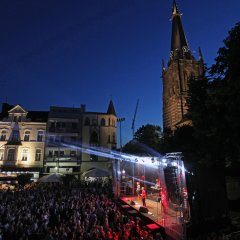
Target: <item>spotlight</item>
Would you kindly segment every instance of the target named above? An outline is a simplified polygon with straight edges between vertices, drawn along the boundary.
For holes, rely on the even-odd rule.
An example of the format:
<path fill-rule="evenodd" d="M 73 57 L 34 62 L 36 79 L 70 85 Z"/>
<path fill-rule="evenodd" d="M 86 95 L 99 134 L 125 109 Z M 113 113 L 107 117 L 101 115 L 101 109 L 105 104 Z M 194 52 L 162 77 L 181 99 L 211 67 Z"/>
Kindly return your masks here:
<path fill-rule="evenodd" d="M 164 157 L 162 160 L 163 163 L 166 163 L 167 161 L 166 157 L 165 159 Z"/>
<path fill-rule="evenodd" d="M 135 162 L 138 162 L 138 159 L 136 157 Z"/>

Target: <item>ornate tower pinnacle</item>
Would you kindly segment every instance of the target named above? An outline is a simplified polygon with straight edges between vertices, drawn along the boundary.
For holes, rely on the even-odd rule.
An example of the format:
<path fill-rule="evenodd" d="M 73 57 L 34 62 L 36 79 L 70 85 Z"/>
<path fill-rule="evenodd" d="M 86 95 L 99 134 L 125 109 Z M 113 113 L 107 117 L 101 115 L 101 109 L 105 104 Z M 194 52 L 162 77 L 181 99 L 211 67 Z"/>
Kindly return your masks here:
<path fill-rule="evenodd" d="M 176 0 L 173 0 L 172 11 L 172 28 L 171 45 L 170 60 L 166 69 L 163 65 L 162 75 L 163 79 L 163 130 L 169 129 L 173 131 L 178 127 L 183 126 L 181 125 L 191 124 L 191 121 L 187 119 L 188 108 L 187 104 L 188 92 L 188 85 L 190 77 L 195 77 L 202 76 L 204 71 L 203 64 L 202 55 L 201 53 L 199 61 L 196 61 L 189 49 L 188 44 L 182 24 L 181 18 L 181 14 L 177 7 Z"/>
<path fill-rule="evenodd" d="M 183 58 L 192 59 L 193 57 L 189 50 L 188 44 L 187 41 L 184 30 L 183 29 L 181 18 L 181 15 L 179 11 L 175 0 L 173 0 L 172 13 L 172 28 L 171 45 L 170 60 L 183 59 Z"/>

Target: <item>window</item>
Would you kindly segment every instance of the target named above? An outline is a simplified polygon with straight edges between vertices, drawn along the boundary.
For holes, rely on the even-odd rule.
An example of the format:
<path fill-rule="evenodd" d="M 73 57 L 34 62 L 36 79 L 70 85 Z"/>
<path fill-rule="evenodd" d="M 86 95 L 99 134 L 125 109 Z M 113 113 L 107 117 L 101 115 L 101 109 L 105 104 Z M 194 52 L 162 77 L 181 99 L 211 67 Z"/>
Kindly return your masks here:
<path fill-rule="evenodd" d="M 42 152 L 41 149 L 36 149 L 35 157 L 35 161 L 40 161 L 41 159 Z"/>
<path fill-rule="evenodd" d="M 62 136 L 56 136 L 55 138 L 55 142 L 58 143 L 60 143 L 61 137 Z"/>
<path fill-rule="evenodd" d="M 95 131 L 91 133 L 90 140 L 91 143 L 98 143 L 98 135 L 96 131 Z"/>
<path fill-rule="evenodd" d="M 27 161 L 28 157 L 28 149 L 23 149 L 22 154 L 22 161 Z"/>
<path fill-rule="evenodd" d="M 70 151 L 70 157 L 76 157 L 76 151 Z"/>
<path fill-rule="evenodd" d="M 49 136 L 49 142 L 52 143 L 54 142 L 54 136 Z"/>
<path fill-rule="evenodd" d="M 21 116 L 18 117 L 18 122 L 21 122 Z"/>
<path fill-rule="evenodd" d="M 112 135 L 112 143 L 116 143 L 116 137 L 114 132 Z"/>
<path fill-rule="evenodd" d="M 30 137 L 30 131 L 25 131 L 24 136 L 24 141 L 29 141 Z"/>
<path fill-rule="evenodd" d="M 105 119 L 103 117 L 101 120 L 101 126 L 105 126 Z"/>
<path fill-rule="evenodd" d="M 111 138 L 109 134 L 108 137 L 108 143 L 111 143 L 111 139 L 109 138 Z"/>
<path fill-rule="evenodd" d="M 3 161 L 4 159 L 4 149 L 0 149 L 0 161 Z"/>
<path fill-rule="evenodd" d="M 60 157 L 63 157 L 64 155 L 64 151 L 60 151 L 59 154 L 60 152 Z"/>
<path fill-rule="evenodd" d="M 92 121 L 92 125 L 95 126 L 99 125 L 98 124 L 97 119 L 93 119 Z"/>
<path fill-rule="evenodd" d="M 1 134 L 0 141 L 6 141 L 7 130 L 6 132 L 6 130 L 2 130 Z"/>
<path fill-rule="evenodd" d="M 53 151 L 51 150 L 49 150 L 49 152 L 48 156 L 51 157 L 53 156 Z"/>
<path fill-rule="evenodd" d="M 59 153 L 58 151 L 54 151 L 54 157 L 56 157 L 60 154 Z"/>
<path fill-rule="evenodd" d="M 17 142 L 19 141 L 19 132 L 17 130 L 13 130 L 12 135 L 12 141 Z"/>
<path fill-rule="evenodd" d="M 87 118 L 85 120 L 85 125 L 88 126 L 90 125 L 90 120 L 91 119 Z"/>
<path fill-rule="evenodd" d="M 109 127 L 110 126 L 111 120 L 109 117 L 108 122 Z"/>
<path fill-rule="evenodd" d="M 9 149 L 8 151 L 7 160 L 10 161 L 14 161 L 15 159 L 15 149 Z"/>
<path fill-rule="evenodd" d="M 62 128 L 66 128 L 66 123 L 64 122 L 62 122 Z"/>
<path fill-rule="evenodd" d="M 39 142 L 43 142 L 43 136 L 44 132 L 41 130 L 39 130 L 37 134 L 37 141 Z"/>
<path fill-rule="evenodd" d="M 98 156 L 96 155 L 91 154 L 90 156 L 90 160 L 93 161 L 98 161 Z"/>
<path fill-rule="evenodd" d="M 77 141 L 77 137 L 76 136 L 72 136 L 71 139 L 71 143 L 75 143 Z"/>
<path fill-rule="evenodd" d="M 17 122 L 17 116 L 14 116 L 14 122 Z"/>

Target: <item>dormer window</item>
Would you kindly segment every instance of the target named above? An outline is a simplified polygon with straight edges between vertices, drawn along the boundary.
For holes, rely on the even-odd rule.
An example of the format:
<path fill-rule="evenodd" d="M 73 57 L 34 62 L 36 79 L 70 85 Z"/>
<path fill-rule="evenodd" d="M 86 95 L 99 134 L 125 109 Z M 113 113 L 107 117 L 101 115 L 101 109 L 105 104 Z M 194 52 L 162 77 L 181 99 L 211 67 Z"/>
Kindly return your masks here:
<path fill-rule="evenodd" d="M 29 141 L 30 137 L 30 131 L 25 131 L 24 136 L 24 141 Z"/>
<path fill-rule="evenodd" d="M 0 141 L 6 141 L 7 130 L 6 132 L 6 130 L 2 130 L 0 138 Z"/>
<path fill-rule="evenodd" d="M 12 141 L 14 142 L 18 142 L 19 140 L 19 132 L 15 130 L 13 130 L 12 135 Z"/>

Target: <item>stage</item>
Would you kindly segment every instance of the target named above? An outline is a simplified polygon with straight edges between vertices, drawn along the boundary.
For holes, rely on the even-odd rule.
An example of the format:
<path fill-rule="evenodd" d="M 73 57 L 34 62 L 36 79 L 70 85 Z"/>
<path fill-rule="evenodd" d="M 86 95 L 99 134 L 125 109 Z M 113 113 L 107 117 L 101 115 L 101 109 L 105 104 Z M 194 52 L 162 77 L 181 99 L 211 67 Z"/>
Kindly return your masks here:
<path fill-rule="evenodd" d="M 181 214 L 178 209 L 174 210 L 175 209 L 169 208 L 164 210 L 164 207 L 161 201 L 157 202 L 147 198 L 146 201 L 146 205 L 147 211 L 145 214 L 144 210 L 145 210 L 142 205 L 142 200 L 136 196 L 124 196 L 119 198 L 123 201 L 122 209 L 123 207 L 130 215 L 141 216 L 145 218 L 149 219 L 147 227 L 153 224 L 149 224 L 151 223 L 155 223 L 154 227 L 156 227 L 157 226 L 168 234 L 173 237 L 173 239 L 182 239 L 182 236 L 184 229 L 179 229 L 179 225 L 183 225 L 181 223 Z"/>

